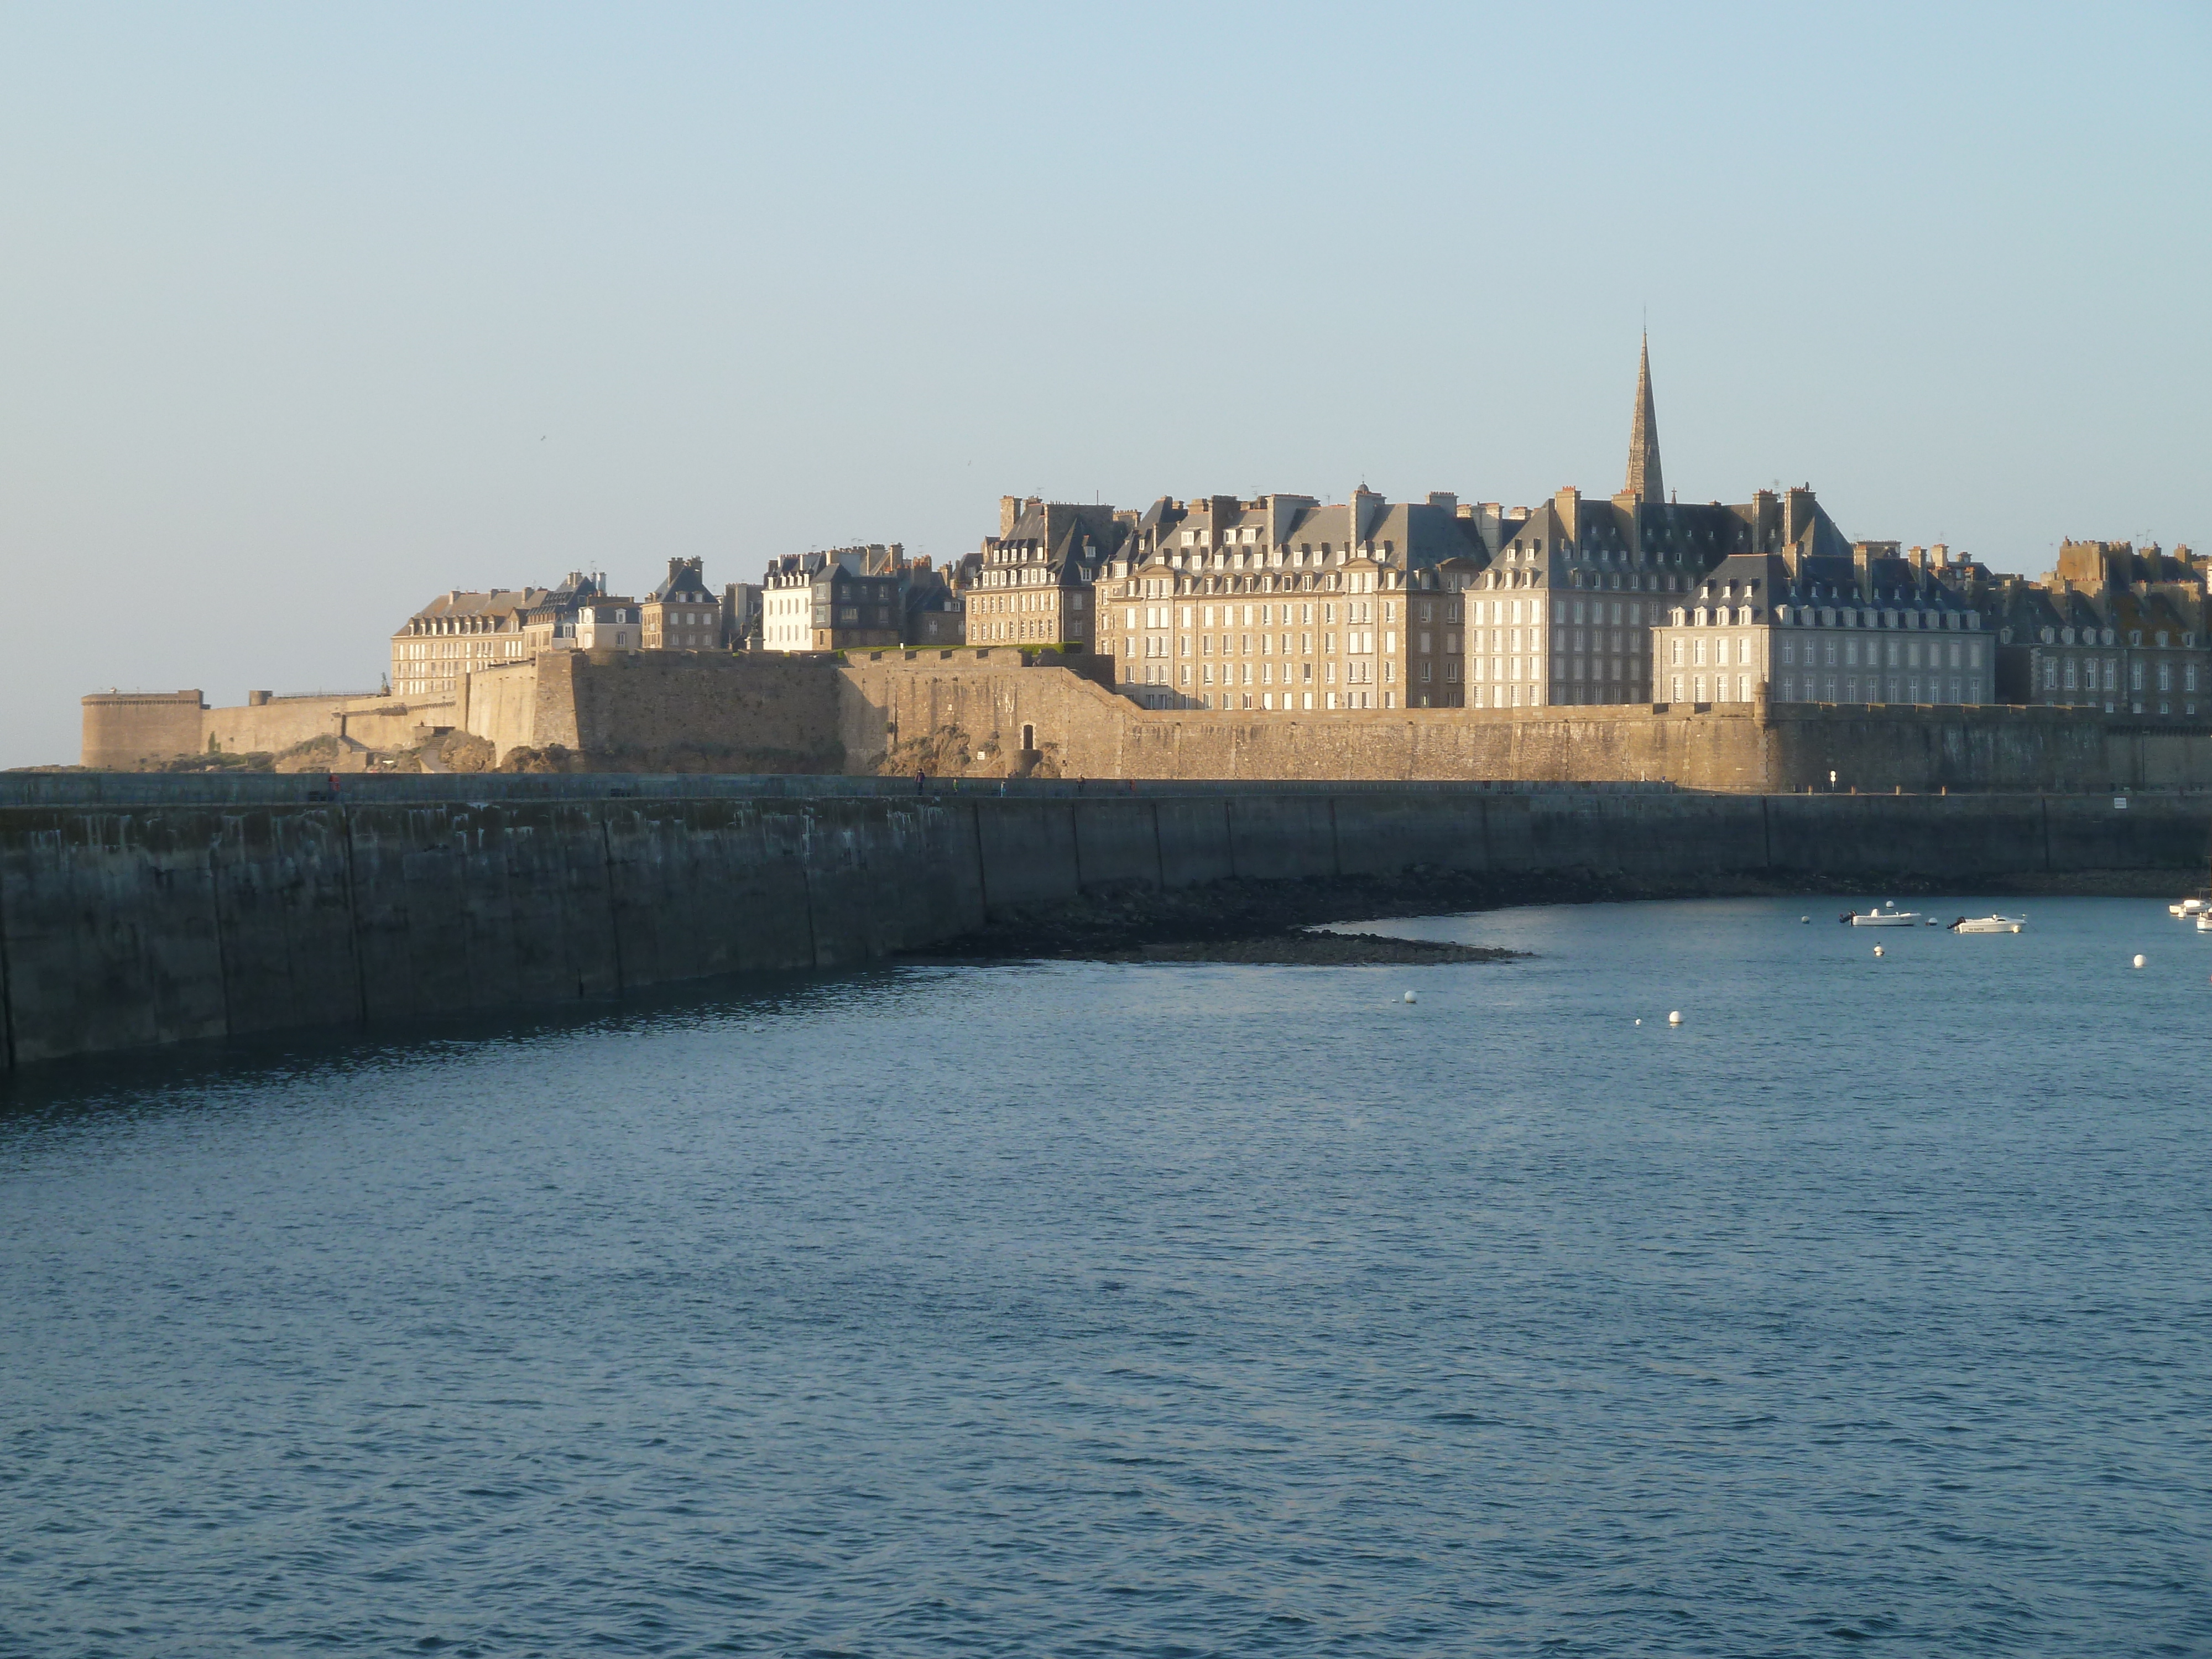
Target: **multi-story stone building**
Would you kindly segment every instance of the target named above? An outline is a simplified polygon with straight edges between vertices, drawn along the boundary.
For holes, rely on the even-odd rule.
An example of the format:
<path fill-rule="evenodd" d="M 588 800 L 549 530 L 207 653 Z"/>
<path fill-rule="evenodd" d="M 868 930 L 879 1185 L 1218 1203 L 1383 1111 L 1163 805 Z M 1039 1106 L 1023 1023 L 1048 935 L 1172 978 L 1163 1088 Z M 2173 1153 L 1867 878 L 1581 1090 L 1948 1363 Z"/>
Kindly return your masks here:
<path fill-rule="evenodd" d="M 644 650 L 641 609 L 637 601 L 629 597 L 600 594 L 577 606 L 574 622 L 574 645 L 576 650 Z"/>
<path fill-rule="evenodd" d="M 904 608 L 900 592 L 904 560 L 900 544 L 864 544 L 781 556 L 770 563 L 763 585 L 762 649 L 771 652 L 807 652 L 887 647 L 900 645 Z"/>
<path fill-rule="evenodd" d="M 536 591 L 531 603 L 522 609 L 521 622 L 526 655 L 534 655 L 540 651 L 574 648 L 577 642 L 577 623 L 581 607 L 605 596 L 605 575 L 572 571 L 554 589 Z"/>
<path fill-rule="evenodd" d="M 1731 553 L 1814 537 L 1825 522 L 1808 490 L 1759 496 L 1746 507 L 1682 506 L 1665 500 L 1647 348 L 1640 363 L 1625 489 L 1608 501 L 1590 501 L 1570 488 L 1537 508 L 1462 504 L 1447 493 L 1395 505 L 1362 488 L 1347 504 L 1324 507 L 1308 495 L 1158 502 L 1139 520 L 1128 557 L 1116 561 L 1100 592 L 1101 650 L 1115 653 L 1121 687 L 1148 704 L 1281 708 L 1284 667 L 1262 653 L 1293 652 L 1291 708 L 1318 709 L 1408 707 L 1535 708 L 1554 703 L 1642 702 L 1653 696 L 1649 641 L 1670 595 L 1686 595 L 1716 561 Z M 1146 594 L 1192 600 L 1192 622 L 1139 603 Z M 1304 617 L 1309 605 L 1318 608 L 1310 663 Z M 1286 635 L 1282 595 L 1294 598 Z"/>
<path fill-rule="evenodd" d="M 1085 506 L 1007 496 L 1001 498 L 1000 534 L 984 539 L 973 577 L 962 595 L 967 644 L 1025 643 L 1087 649 L 1094 640 L 1094 582 L 1131 532 L 1135 515 L 1101 505 Z"/>
<path fill-rule="evenodd" d="M 1981 614 L 1925 564 L 1899 557 L 1895 544 L 1863 544 L 1838 555 L 1819 531 L 1779 552 L 1730 555 L 1704 574 L 1692 592 L 1673 605 L 1653 638 L 1663 702 L 1696 705 L 1771 700 L 1829 703 L 1986 703 L 1995 694 L 1995 641 L 1983 633 Z"/>
<path fill-rule="evenodd" d="M 649 650 L 720 650 L 724 643 L 724 612 L 722 604 L 703 581 L 702 558 L 671 558 L 667 575 L 639 606 L 643 648 Z"/>
<path fill-rule="evenodd" d="M 544 589 L 476 591 L 451 590 L 416 611 L 391 640 L 391 688 L 401 698 L 448 696 L 457 690 L 463 676 L 480 669 L 522 659 L 533 652 L 522 621 L 526 614 L 545 598 Z"/>
<path fill-rule="evenodd" d="M 902 590 L 902 642 L 909 647 L 958 647 L 965 642 L 966 618 L 964 595 L 956 585 L 962 566 L 955 565 L 940 573 L 927 557 L 909 561 Z"/>
<path fill-rule="evenodd" d="M 1456 706 L 1462 691 L 1461 591 L 1483 561 L 1474 511 L 1443 495 L 1420 503 L 1390 503 L 1363 486 L 1348 503 L 1324 506 L 1309 495 L 1158 501 L 1138 517 L 1121 556 L 1109 562 L 1096 587 L 1097 649 L 1114 658 L 1119 688 L 1146 706 L 1299 711 L 1427 706 Z M 1430 611 L 1425 631 L 1414 625 L 1420 605 Z"/>
<path fill-rule="evenodd" d="M 2008 702 L 2076 706 L 2116 714 L 2197 716 L 2212 710 L 2212 642 L 2207 632 L 2206 565 L 2184 546 L 2170 555 L 2154 546 L 2138 550 L 2127 543 L 2065 542 L 2057 567 L 2040 586 L 2014 578 L 1993 579 L 1982 599 L 1999 634 L 2000 693 Z"/>

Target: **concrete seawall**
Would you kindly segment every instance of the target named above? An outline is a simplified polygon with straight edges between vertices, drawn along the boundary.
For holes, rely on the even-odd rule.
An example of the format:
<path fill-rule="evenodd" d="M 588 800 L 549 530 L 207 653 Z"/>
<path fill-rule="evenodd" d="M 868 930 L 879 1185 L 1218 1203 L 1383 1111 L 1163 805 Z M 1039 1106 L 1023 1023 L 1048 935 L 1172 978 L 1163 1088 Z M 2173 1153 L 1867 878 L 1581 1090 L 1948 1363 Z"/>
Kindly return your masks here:
<path fill-rule="evenodd" d="M 0 791 L 0 990 L 8 1065 L 203 1037 L 569 1001 L 733 971 L 855 964 L 951 938 L 1009 912 L 1104 887 L 1393 872 L 1417 866 L 1503 873 L 1586 868 L 1692 878 L 1700 873 L 1886 873 L 1960 880 L 2087 869 L 2203 870 L 2212 797 L 2043 795 L 1768 796 L 1560 786 L 1150 784 L 1085 793 L 1064 782 L 917 795 L 913 783 L 877 780 L 607 777 L 349 778 L 336 799 L 314 778 L 60 775 L 7 779 Z"/>

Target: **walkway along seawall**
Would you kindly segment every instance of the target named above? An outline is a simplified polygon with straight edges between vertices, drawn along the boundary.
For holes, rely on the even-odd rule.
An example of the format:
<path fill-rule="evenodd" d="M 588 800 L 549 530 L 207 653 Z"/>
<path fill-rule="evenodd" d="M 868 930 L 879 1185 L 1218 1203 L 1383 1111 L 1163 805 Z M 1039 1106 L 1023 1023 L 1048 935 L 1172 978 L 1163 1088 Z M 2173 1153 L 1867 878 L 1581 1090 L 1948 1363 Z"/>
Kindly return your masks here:
<path fill-rule="evenodd" d="M 0 998 L 9 1066 L 94 1051 L 240 1034 L 571 1001 L 737 970 L 840 967 L 931 945 L 1018 910 L 1106 887 L 1395 872 L 1419 866 L 1501 873 L 1585 869 L 1685 878 L 1707 873 L 1876 873 L 1954 879 L 2124 868 L 2202 872 L 2212 823 L 2212 796 L 2031 795 L 1755 795 L 1575 786 L 1206 784 L 1013 784 L 920 795 L 910 780 L 629 776 L 349 778 L 337 799 L 313 776 L 45 775 L 0 780 Z"/>

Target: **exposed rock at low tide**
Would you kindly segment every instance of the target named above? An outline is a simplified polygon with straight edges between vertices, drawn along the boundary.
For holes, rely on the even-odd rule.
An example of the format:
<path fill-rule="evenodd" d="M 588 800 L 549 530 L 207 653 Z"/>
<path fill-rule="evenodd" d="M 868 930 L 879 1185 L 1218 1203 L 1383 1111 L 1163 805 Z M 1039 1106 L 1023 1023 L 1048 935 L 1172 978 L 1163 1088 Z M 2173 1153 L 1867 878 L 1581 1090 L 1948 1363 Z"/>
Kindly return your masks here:
<path fill-rule="evenodd" d="M 1370 933 L 1298 932 L 1260 939 L 1153 944 L 1123 951 L 1106 951 L 1100 959 L 1119 963 L 1226 963 L 1259 965 L 1361 966 L 1369 965 L 1421 965 L 1492 963 L 1527 955 L 1502 948 L 1473 946 L 1452 942 L 1395 938 Z"/>
<path fill-rule="evenodd" d="M 1878 873 L 1784 872 L 1662 878 L 1592 870 L 1510 873 L 1457 872 L 1417 867 L 1394 875 L 1221 882 L 1166 891 L 1135 887 L 1090 892 L 1066 902 L 1000 916 L 978 932 L 936 944 L 915 954 L 931 960 L 1073 959 L 1126 961 L 1388 962 L 1498 960 L 1471 947 L 1377 939 L 1394 951 L 1468 951 L 1470 955 L 1327 956 L 1338 947 L 1300 931 L 1328 924 L 1482 911 L 1516 905 L 1723 896 L 1873 896 L 1896 898 L 1958 890 L 1957 882 Z M 2179 878 L 2170 872 L 2086 872 L 2046 878 L 2047 890 L 2022 879 L 1976 881 L 1974 890 L 1990 894 L 2038 891 L 2138 892 L 2164 896 Z"/>

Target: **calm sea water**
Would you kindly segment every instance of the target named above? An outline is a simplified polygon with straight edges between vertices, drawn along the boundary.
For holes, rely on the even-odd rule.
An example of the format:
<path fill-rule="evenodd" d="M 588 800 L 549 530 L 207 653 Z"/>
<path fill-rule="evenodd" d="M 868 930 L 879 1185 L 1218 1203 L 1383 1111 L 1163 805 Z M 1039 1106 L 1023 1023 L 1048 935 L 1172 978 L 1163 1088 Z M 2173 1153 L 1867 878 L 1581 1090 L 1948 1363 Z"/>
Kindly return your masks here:
<path fill-rule="evenodd" d="M 298 1048 L 55 1070 L 7 1095 L 0 1143 L 0 1650 L 11 1654 L 1451 1654 L 2197 1653 L 2212 1650 L 2212 1164 L 2207 1146 L 2212 944 L 2144 902 L 2042 901 L 2020 938 L 1850 931 L 1819 900 L 1544 908 L 1388 926 L 1536 952 L 1510 966 L 1359 969 L 1063 965 L 919 969 L 744 986 L 576 1022 L 442 1032 L 404 1045 Z"/>

